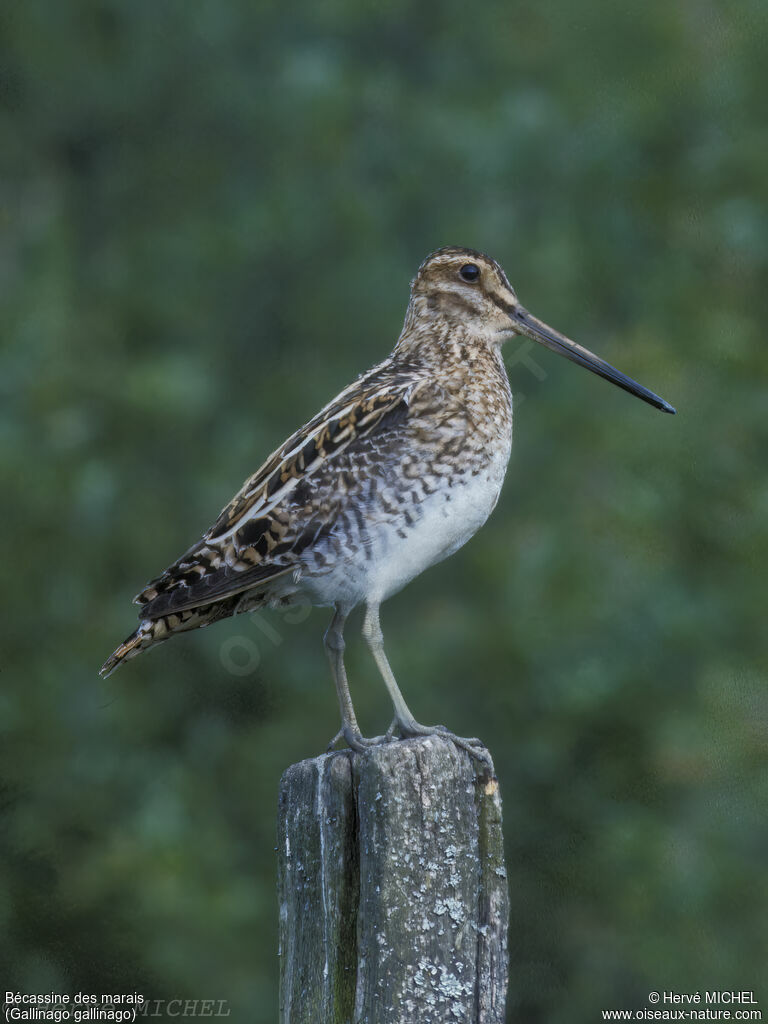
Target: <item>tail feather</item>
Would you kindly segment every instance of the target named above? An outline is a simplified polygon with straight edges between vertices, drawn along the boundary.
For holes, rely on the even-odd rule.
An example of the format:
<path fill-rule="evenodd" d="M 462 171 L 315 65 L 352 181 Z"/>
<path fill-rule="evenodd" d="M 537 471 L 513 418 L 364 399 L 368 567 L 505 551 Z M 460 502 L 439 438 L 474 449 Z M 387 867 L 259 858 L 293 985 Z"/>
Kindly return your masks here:
<path fill-rule="evenodd" d="M 251 591 L 229 597 L 223 600 L 159 617 L 142 619 L 136 631 L 123 642 L 106 661 L 100 670 L 100 675 L 105 678 L 124 662 L 152 647 L 170 638 L 174 634 L 205 626 L 224 618 L 261 607 L 267 602 L 267 595 L 262 591 Z"/>
<path fill-rule="evenodd" d="M 164 625 L 163 620 L 143 620 L 135 632 L 122 643 L 105 662 L 100 671 L 100 675 L 106 678 L 125 661 L 130 659 L 162 640 L 168 638 L 169 634 L 166 626 L 164 636 L 156 635 L 156 627 Z"/>

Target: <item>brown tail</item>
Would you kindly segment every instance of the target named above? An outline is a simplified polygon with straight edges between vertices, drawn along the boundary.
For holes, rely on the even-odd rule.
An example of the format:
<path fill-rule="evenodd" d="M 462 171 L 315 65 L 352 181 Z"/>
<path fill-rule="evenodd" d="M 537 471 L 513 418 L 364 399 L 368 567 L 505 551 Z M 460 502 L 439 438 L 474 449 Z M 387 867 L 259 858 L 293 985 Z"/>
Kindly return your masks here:
<path fill-rule="evenodd" d="M 100 675 L 106 678 L 121 664 L 169 636 L 163 620 L 147 620 L 142 621 L 137 630 L 120 645 L 106 661 L 100 670 Z M 156 627 L 161 627 L 164 633 L 163 637 L 155 634 L 160 631 Z"/>
<path fill-rule="evenodd" d="M 262 592 L 246 592 L 213 603 L 154 618 L 141 619 L 138 629 L 122 643 L 106 661 L 100 670 L 100 674 L 105 678 L 125 661 L 170 638 L 174 634 L 205 626 L 226 617 L 263 606 L 267 596 Z"/>

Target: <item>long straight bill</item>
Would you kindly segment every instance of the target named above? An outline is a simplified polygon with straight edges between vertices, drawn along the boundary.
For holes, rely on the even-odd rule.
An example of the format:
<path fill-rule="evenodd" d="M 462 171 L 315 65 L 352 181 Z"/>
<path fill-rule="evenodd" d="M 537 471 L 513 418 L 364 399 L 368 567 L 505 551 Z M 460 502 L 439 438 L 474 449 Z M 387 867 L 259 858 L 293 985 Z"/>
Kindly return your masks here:
<path fill-rule="evenodd" d="M 657 395 L 631 379 L 597 356 L 539 320 L 522 307 L 516 306 L 510 315 L 523 334 L 571 360 L 666 413 L 675 414 L 676 409 Z"/>

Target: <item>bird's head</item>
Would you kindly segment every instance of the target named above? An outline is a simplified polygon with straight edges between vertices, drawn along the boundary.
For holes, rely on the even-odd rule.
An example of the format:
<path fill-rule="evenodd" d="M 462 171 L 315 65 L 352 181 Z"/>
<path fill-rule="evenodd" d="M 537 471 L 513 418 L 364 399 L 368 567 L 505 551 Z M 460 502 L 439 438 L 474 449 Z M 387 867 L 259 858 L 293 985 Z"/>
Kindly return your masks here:
<path fill-rule="evenodd" d="M 411 296 L 402 340 L 409 334 L 448 336 L 454 331 L 485 345 L 497 346 L 517 335 L 524 335 L 566 357 L 665 412 L 674 413 L 675 409 L 658 396 L 532 315 L 520 303 L 501 266 L 489 256 L 472 249 L 460 247 L 447 247 L 435 251 L 423 261 L 411 285 Z"/>
<path fill-rule="evenodd" d="M 517 297 L 500 265 L 490 257 L 472 249 L 457 247 L 447 247 L 432 253 L 421 265 L 411 285 L 411 308 L 424 323 L 438 320 L 469 329 L 471 333 L 492 343 L 499 344 L 512 333 L 510 313 L 518 303 Z"/>

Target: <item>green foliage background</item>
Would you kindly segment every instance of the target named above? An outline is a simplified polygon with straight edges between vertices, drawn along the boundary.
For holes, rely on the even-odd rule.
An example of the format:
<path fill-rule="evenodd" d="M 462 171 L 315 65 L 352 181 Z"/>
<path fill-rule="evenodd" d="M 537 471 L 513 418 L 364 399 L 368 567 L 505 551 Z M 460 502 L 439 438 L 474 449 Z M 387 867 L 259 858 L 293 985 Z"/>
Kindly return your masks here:
<path fill-rule="evenodd" d="M 153 998 L 227 998 L 236 1022 L 275 1020 L 277 988 L 274 822 L 278 777 L 289 763 L 320 752 L 337 728 L 337 709 L 321 646 L 325 610 L 297 625 L 274 613 L 178 639 L 100 683 L 97 666 L 134 625 L 133 593 L 196 538 L 262 457 L 356 374 L 388 353 L 400 329 L 409 280 L 425 253 L 443 244 L 473 245 L 497 256 L 530 309 L 675 403 L 680 415 L 668 418 L 545 351 L 535 353 L 543 381 L 509 354 L 518 432 L 508 479 L 496 513 L 473 542 L 385 606 L 389 655 L 416 715 L 484 738 L 495 755 L 504 799 L 512 905 L 510 1021 L 591 1023 L 603 1007 L 645 1006 L 649 989 L 753 988 L 764 1001 L 768 916 L 766 609 L 768 454 L 766 27 L 762 0 L 653 0 L 645 4 L 501 2 L 161 2 L 31 0 L 3 6 L 0 141 L 2 337 L 0 448 L 5 577 L 0 702 L 3 795 L 0 974 L 4 988 L 143 992 Z M 351 631 L 349 669 L 364 728 L 378 731 L 389 721 L 383 687 Z M 258 646 L 258 668 L 233 675 L 221 659 L 243 636 Z"/>

